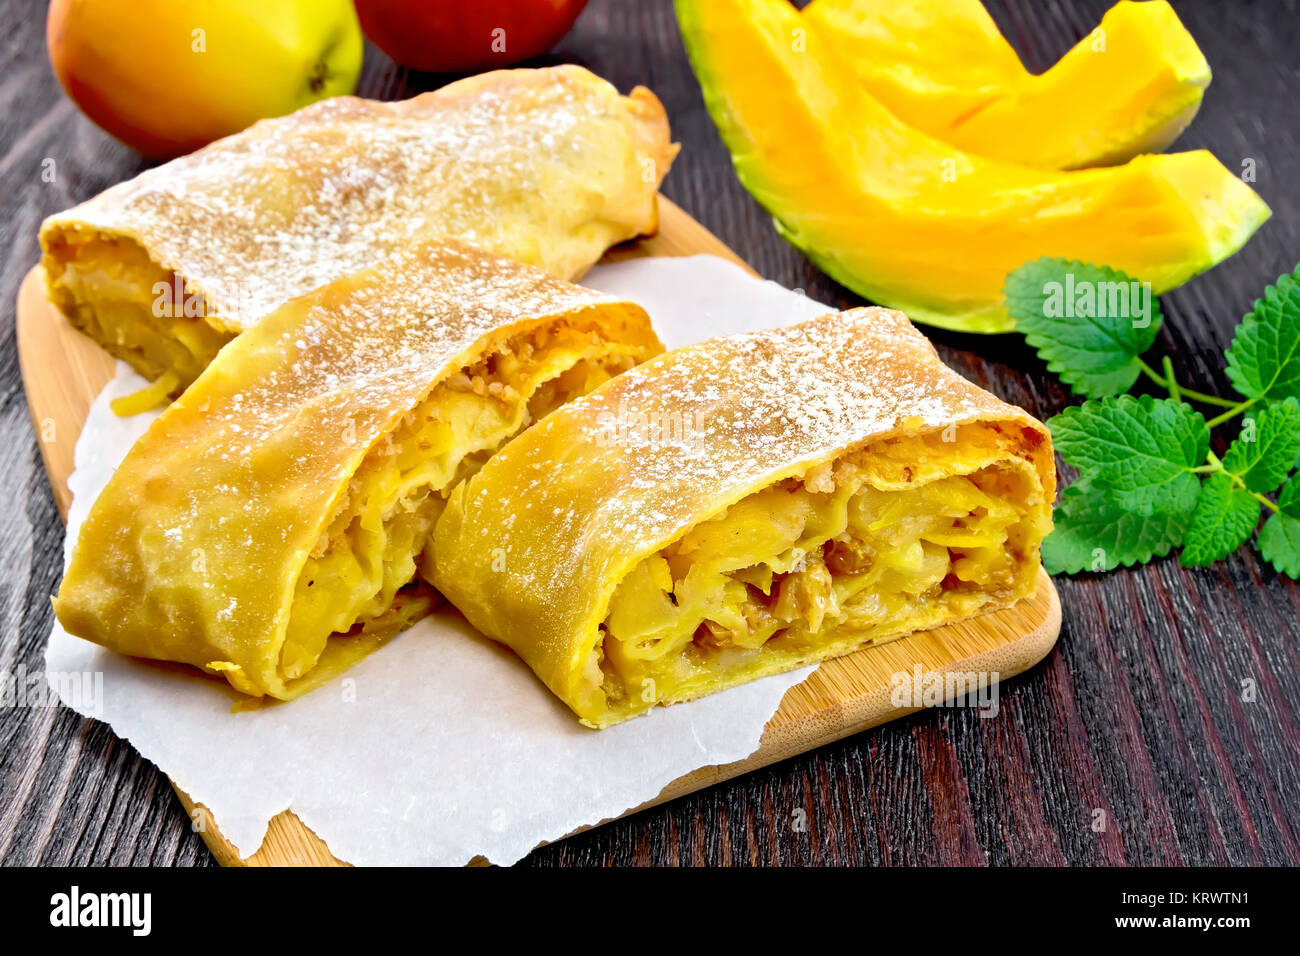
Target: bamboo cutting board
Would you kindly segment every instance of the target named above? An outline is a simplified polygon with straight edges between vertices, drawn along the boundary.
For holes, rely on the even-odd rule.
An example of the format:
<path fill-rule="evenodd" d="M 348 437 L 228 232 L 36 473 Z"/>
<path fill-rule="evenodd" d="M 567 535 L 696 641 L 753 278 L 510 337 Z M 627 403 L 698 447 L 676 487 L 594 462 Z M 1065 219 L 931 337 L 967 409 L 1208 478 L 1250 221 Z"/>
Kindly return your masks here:
<path fill-rule="evenodd" d="M 1060 602 L 1050 579 L 1042 572 L 1035 595 L 1011 608 L 959 624 L 923 632 L 820 665 L 807 681 L 790 689 L 765 729 L 759 749 L 747 759 L 732 764 L 702 768 L 671 783 L 648 806 L 652 806 L 905 715 L 919 708 L 894 706 L 891 700 L 891 677 L 919 665 L 925 673 L 996 673 L 1001 679 L 1020 674 L 1046 656 L 1057 639 L 1061 621 Z M 17 336 L 23 379 L 31 416 L 57 505 L 65 518 L 71 497 L 66 482 L 72 470 L 75 444 L 92 400 L 114 375 L 115 360 L 75 330 L 46 299 L 38 266 L 30 272 L 20 288 L 17 306 Z M 224 865 L 345 865 L 331 854 L 327 846 L 289 810 L 272 819 L 260 850 L 245 859 L 221 836 L 209 813 L 178 790 L 179 798 L 218 861 Z M 660 234 L 612 250 L 603 261 L 645 256 L 718 255 L 749 269 L 731 250 L 676 205 L 660 197 Z"/>

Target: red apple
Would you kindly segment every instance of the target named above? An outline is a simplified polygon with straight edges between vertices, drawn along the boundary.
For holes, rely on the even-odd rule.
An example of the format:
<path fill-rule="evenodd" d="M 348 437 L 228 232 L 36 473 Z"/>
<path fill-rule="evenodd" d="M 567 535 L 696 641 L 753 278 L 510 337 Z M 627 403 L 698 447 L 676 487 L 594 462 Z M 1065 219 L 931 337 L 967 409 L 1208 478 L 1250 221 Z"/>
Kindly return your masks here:
<path fill-rule="evenodd" d="M 363 32 L 396 62 L 421 70 L 439 72 L 465 72 L 502 67 L 547 52 L 566 34 L 585 5 L 587 0 L 355 0 Z"/>

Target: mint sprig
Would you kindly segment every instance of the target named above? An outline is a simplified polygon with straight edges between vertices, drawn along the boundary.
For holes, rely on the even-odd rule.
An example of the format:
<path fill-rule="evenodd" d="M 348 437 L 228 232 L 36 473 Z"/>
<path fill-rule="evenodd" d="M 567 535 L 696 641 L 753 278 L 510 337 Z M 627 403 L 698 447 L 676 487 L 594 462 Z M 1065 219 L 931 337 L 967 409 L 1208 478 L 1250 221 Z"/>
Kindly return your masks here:
<path fill-rule="evenodd" d="M 1187 567 L 1208 565 L 1227 556 L 1248 540 L 1258 524 L 1261 507 L 1260 502 L 1225 473 L 1212 475 L 1204 484 L 1187 529 L 1186 542 L 1181 555 L 1181 563 Z"/>
<path fill-rule="evenodd" d="M 1226 354 L 1226 374 L 1235 389 L 1249 400 L 1257 401 L 1273 398 L 1300 397 L 1300 265 L 1292 274 L 1280 276 L 1275 285 L 1267 287 L 1263 297 L 1255 302 L 1253 312 L 1243 319 Z"/>
<path fill-rule="evenodd" d="M 1036 348 L 1049 367 L 1078 393 L 1095 399 L 1128 391 L 1142 372 L 1145 363 L 1139 357 L 1153 345 L 1163 320 L 1158 302 L 1151 294 L 1150 284 L 1137 283 L 1115 269 L 1044 257 L 1021 267 L 1009 275 L 1004 291 L 1009 311 L 1030 345 Z"/>
<path fill-rule="evenodd" d="M 1188 511 L 1195 505 L 1201 481 L 1194 470 L 1206 460 L 1210 434 L 1203 417 L 1188 405 L 1169 399 L 1123 396 L 1111 400 L 1093 401 L 1067 409 L 1049 422 L 1057 450 L 1084 474 L 1083 486 L 1107 490 L 1123 507 L 1148 515 L 1157 510 Z"/>
<path fill-rule="evenodd" d="M 1042 545 L 1043 562 L 1051 573 L 1101 572 L 1150 561 L 1153 557 L 1166 555 L 1183 540 L 1190 517 L 1190 509 L 1183 513 L 1160 511 L 1144 515 L 1104 490 L 1083 487 L 1077 482 L 1064 490 L 1061 501 L 1054 512 L 1055 528 Z"/>
<path fill-rule="evenodd" d="M 1189 389 L 1177 382 L 1168 357 L 1158 371 L 1141 357 L 1154 342 L 1163 318 L 1150 289 L 1118 270 L 1059 259 L 1038 259 L 1008 275 L 1005 290 L 1008 310 L 1030 344 L 1071 389 L 1089 400 L 1048 420 L 1058 452 L 1081 474 L 1064 492 L 1055 512 L 1056 527 L 1043 544 L 1043 562 L 1053 574 L 1105 570 L 1146 562 L 1181 546 L 1184 566 L 1207 565 L 1232 553 L 1255 534 L 1262 512 L 1267 518 L 1256 539 L 1260 554 L 1280 573 L 1300 579 L 1300 476 L 1292 474 L 1300 463 L 1300 266 L 1268 288 L 1240 324 L 1225 358 L 1229 378 L 1242 399 L 1227 399 Z M 1242 415 L 1246 416 L 1222 460 L 1210 450 L 1212 430 Z M 1124 395 L 1142 375 L 1168 392 L 1169 398 Z M 1189 402 L 1221 408 L 1208 422 Z M 1268 497 L 1281 486 L 1276 502 Z"/>
<path fill-rule="evenodd" d="M 1294 398 L 1288 398 L 1283 402 L 1275 405 L 1246 420 L 1241 435 L 1232 443 L 1222 461 L 1226 471 L 1241 478 L 1246 488 L 1252 491 L 1266 493 L 1276 490 L 1292 469 L 1300 452 L 1300 403 Z"/>

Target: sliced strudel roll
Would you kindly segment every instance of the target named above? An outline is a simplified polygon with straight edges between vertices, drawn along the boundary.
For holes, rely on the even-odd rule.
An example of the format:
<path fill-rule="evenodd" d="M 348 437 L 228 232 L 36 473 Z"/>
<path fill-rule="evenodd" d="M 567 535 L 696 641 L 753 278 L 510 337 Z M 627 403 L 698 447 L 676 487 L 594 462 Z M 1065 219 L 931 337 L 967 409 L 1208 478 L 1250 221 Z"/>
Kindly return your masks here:
<path fill-rule="evenodd" d="M 161 394 L 176 393 L 193 380 L 224 344 L 284 303 L 333 279 L 359 271 L 421 239 L 451 237 L 566 278 L 577 278 L 613 244 L 656 229 L 656 191 L 676 152 L 662 106 L 651 92 L 640 87 L 627 97 L 579 66 L 502 71 L 472 77 L 401 103 L 342 97 L 314 104 L 286 117 L 271 119 L 154 169 L 46 220 L 41 233 L 49 295 L 75 326 L 159 385 Z"/>
<path fill-rule="evenodd" d="M 226 347 L 192 386 L 157 419 L 129 453 L 89 511 L 55 603 L 59 620 L 68 632 L 130 655 L 191 664 L 223 677 L 245 694 L 292 698 L 350 665 L 430 606 L 427 586 L 408 588 L 447 493 L 505 442 L 548 412 L 661 350 L 644 310 L 456 243 L 426 243 L 287 303 Z"/>
<path fill-rule="evenodd" d="M 1054 468 L 1049 434 L 1041 423 L 949 371 L 902 313 L 872 308 L 834 314 L 779 330 L 714 340 L 661 355 L 559 410 L 515 440 L 454 492 L 435 529 L 431 581 L 484 633 L 511 646 L 586 725 L 602 728 L 661 704 L 673 703 L 1014 603 L 1033 592 L 1039 571 L 1039 543 L 1050 526 Z"/>

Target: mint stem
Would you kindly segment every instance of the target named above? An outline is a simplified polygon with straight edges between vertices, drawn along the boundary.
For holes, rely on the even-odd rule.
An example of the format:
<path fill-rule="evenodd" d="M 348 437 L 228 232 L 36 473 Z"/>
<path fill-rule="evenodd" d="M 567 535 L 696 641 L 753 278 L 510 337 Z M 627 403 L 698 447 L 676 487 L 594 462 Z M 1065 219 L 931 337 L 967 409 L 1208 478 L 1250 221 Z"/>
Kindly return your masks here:
<path fill-rule="evenodd" d="M 1197 474 L 1214 473 L 1222 473 L 1227 475 L 1235 487 L 1246 491 L 1261 504 L 1276 514 L 1281 510 L 1271 499 L 1260 493 L 1249 490 L 1246 486 L 1243 478 L 1232 472 L 1227 471 L 1220 459 L 1212 451 L 1207 453 L 1207 464 L 1190 470 Z"/>
<path fill-rule="evenodd" d="M 1233 407 L 1234 403 L 1230 400 L 1188 389 L 1184 386 L 1178 385 L 1178 389 L 1182 396 L 1189 398 L 1201 403 L 1227 408 Z"/>
<path fill-rule="evenodd" d="M 1235 402 L 1191 389 L 1181 385 L 1175 380 L 1170 359 L 1166 356 L 1163 361 L 1167 376 L 1163 376 L 1141 359 L 1137 359 L 1142 372 L 1148 376 L 1154 383 L 1170 392 L 1171 397 L 1176 399 L 1185 398 L 1202 403 L 1227 408 L 1235 407 Z"/>
<path fill-rule="evenodd" d="M 1162 358 L 1162 366 L 1171 398 L 1177 401 L 1182 401 L 1179 387 L 1176 381 L 1175 375 L 1170 358 L 1167 355 Z"/>
<path fill-rule="evenodd" d="M 1251 492 L 1252 496 L 1258 500 L 1263 505 L 1274 513 L 1280 513 L 1279 507 L 1271 500 L 1259 493 Z"/>
<path fill-rule="evenodd" d="M 1257 399 L 1252 398 L 1231 406 L 1224 413 L 1211 419 L 1207 422 L 1207 426 L 1211 429 L 1224 423 L 1239 414 L 1247 410 L 1257 403 Z"/>

